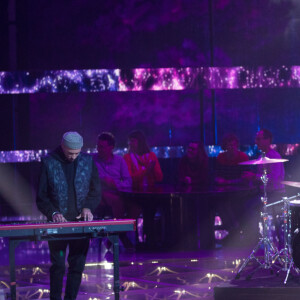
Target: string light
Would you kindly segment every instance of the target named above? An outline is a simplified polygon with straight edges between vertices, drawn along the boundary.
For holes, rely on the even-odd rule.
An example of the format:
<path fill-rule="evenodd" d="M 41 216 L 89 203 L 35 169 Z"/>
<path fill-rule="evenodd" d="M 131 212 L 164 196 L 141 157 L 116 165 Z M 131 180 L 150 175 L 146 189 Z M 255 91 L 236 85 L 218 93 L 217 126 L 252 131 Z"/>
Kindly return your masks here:
<path fill-rule="evenodd" d="M 10 163 L 33 162 L 35 161 L 40 162 L 42 157 L 46 156 L 49 152 L 48 148 L 43 150 L 26 150 L 4 151 L 0 151 L 0 163 Z M 185 146 L 161 146 L 151 148 L 151 151 L 155 153 L 158 158 L 178 158 L 182 157 L 185 153 Z M 280 145 L 282 154 L 285 156 L 291 156 L 296 154 L 299 148 L 299 144 L 288 144 L 284 145 Z M 204 146 L 209 157 L 217 157 L 219 153 L 223 152 L 221 146 L 215 145 Z M 258 151 L 257 146 L 253 145 L 251 146 L 249 145 L 244 147 L 245 148 L 241 150 L 244 152 L 250 157 L 254 157 Z M 114 150 L 114 154 L 123 156 L 127 152 L 128 148 L 119 148 Z M 84 151 L 87 153 L 92 154 L 97 152 L 96 148 L 89 148 Z M 271 145 L 272 149 L 276 149 L 278 145 Z"/>

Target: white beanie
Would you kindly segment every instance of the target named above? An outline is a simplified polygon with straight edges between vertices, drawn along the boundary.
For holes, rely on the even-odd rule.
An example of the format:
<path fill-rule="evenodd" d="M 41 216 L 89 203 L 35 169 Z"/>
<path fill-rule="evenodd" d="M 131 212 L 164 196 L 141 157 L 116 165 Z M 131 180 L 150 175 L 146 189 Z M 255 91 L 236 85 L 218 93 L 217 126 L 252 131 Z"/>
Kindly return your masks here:
<path fill-rule="evenodd" d="M 71 132 L 66 132 L 63 136 L 62 140 L 62 144 L 68 148 L 75 150 L 77 149 L 81 149 L 83 145 L 83 140 L 82 136 L 78 133 L 77 132 L 73 132 L 69 131 Z"/>

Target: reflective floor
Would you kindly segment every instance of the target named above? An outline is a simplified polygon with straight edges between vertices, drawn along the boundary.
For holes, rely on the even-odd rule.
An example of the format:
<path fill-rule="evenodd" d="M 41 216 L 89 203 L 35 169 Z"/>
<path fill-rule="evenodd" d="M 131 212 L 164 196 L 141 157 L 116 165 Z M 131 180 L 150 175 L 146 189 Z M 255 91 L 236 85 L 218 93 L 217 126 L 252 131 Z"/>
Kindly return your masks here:
<path fill-rule="evenodd" d="M 159 299 L 195 299 L 200 298 L 213 299 L 213 288 L 225 282 L 230 282 L 236 272 L 241 259 L 248 256 L 250 248 L 239 250 L 230 248 L 211 251 L 200 251 L 194 252 L 174 251 L 170 248 L 168 252 L 145 252 L 125 253 L 124 249 L 120 246 L 120 283 L 124 289 L 120 294 L 120 299 L 142 300 Z M 16 261 L 17 291 L 19 299 L 49 299 L 49 281 L 48 270 L 50 265 L 48 247 L 46 242 L 31 243 L 23 241 L 16 250 Z M 105 250 L 103 244 L 99 246 L 99 240 L 92 240 L 79 294 L 77 299 L 114 299 L 113 288 L 113 265 L 104 259 Z M 1 240 L 0 248 L 0 279 L 1 283 L 0 300 L 5 299 L 3 294 L 9 294 L 8 247 L 5 241 Z"/>

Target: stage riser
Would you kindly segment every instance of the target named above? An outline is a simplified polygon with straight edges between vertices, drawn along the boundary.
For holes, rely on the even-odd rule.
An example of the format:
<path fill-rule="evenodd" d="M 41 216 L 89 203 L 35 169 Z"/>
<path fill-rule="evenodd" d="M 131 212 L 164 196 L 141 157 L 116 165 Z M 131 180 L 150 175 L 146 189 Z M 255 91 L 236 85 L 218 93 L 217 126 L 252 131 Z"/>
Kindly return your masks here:
<path fill-rule="evenodd" d="M 300 288 L 291 288 L 287 287 L 277 288 L 249 288 L 227 287 L 214 287 L 214 300 L 300 300 Z"/>

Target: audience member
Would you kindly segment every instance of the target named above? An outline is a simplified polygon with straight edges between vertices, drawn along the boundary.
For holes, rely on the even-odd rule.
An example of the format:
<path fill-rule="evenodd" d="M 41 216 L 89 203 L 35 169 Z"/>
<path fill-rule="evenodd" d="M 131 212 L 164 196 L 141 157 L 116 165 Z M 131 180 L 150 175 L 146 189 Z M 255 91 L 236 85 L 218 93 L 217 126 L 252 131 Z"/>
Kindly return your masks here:
<path fill-rule="evenodd" d="M 245 168 L 238 163 L 240 163 L 249 160 L 248 156 L 243 152 L 239 150 L 239 141 L 236 135 L 232 134 L 228 134 L 223 137 L 222 143 L 222 149 L 225 151 L 221 153 L 217 157 L 216 176 L 215 180 L 217 184 L 223 185 L 230 184 L 241 184 L 245 181 L 247 172 L 243 172 Z"/>
<path fill-rule="evenodd" d="M 231 243 L 240 239 L 239 234 L 241 230 L 242 222 L 242 216 L 245 211 L 244 203 L 244 199 L 240 199 L 242 191 L 238 194 L 233 191 L 238 191 L 245 183 L 249 184 L 249 180 L 246 180 L 247 177 L 246 166 L 239 165 L 239 163 L 249 160 L 248 156 L 243 152 L 239 150 L 239 141 L 236 135 L 229 133 L 223 137 L 221 145 L 224 151 L 218 155 L 216 162 L 216 173 L 215 182 L 219 185 L 227 185 L 231 187 L 233 193 L 226 194 L 222 197 L 222 201 L 217 202 L 217 211 L 221 218 L 225 229 L 229 232 L 227 239 Z"/>
<path fill-rule="evenodd" d="M 265 166 L 267 173 L 268 180 L 267 183 L 267 191 L 269 194 L 268 198 L 272 201 L 278 200 L 283 197 L 285 190 L 284 185 L 280 182 L 284 180 L 285 173 L 284 166 L 282 162 L 278 163 L 266 164 Z M 264 153 L 267 158 L 276 159 L 281 159 L 280 154 L 275 150 L 271 148 L 272 141 L 273 137 L 271 132 L 267 129 L 263 129 L 258 131 L 256 135 L 255 141 L 259 150 Z M 260 181 L 262 189 L 263 187 L 261 177 L 264 171 L 264 166 L 259 164 L 257 171 L 256 179 Z"/>
<path fill-rule="evenodd" d="M 129 172 L 132 177 L 133 183 L 133 190 L 138 191 L 148 190 L 150 193 L 156 182 L 161 182 L 163 178 L 163 174 L 158 160 L 155 154 L 151 152 L 147 144 L 144 134 L 141 131 L 137 130 L 130 133 L 128 139 L 129 149 L 129 153 L 125 154 L 124 158 L 128 166 Z M 154 219 L 157 207 L 156 208 L 155 201 L 143 201 L 142 205 L 143 209 L 143 235 L 145 238 L 145 243 L 148 248 L 156 247 L 156 237 L 154 233 Z"/>
<path fill-rule="evenodd" d="M 98 136 L 97 149 L 98 153 L 92 157 L 98 169 L 100 179 L 102 186 L 102 204 L 99 208 L 100 212 L 99 213 L 101 216 L 103 209 L 106 215 L 108 206 L 111 209 L 112 215 L 111 217 L 119 219 L 126 218 L 137 218 L 140 212 L 139 208 L 131 202 L 125 203 L 120 193 L 120 190 L 132 187 L 132 180 L 128 170 L 127 165 L 123 157 L 114 154 L 113 150 L 115 146 L 115 139 L 112 133 L 108 132 L 103 132 Z M 125 233 L 121 233 L 119 236 L 122 243 L 126 249 L 133 249 L 133 245 Z M 105 259 L 111 260 L 112 253 L 108 251 L 105 255 Z M 111 243 L 107 239 L 106 246 L 109 250 Z"/>
<path fill-rule="evenodd" d="M 123 200 L 119 192 L 119 190 L 132 187 L 132 180 L 130 175 L 128 169 L 127 165 L 123 157 L 114 154 L 113 150 L 115 146 L 115 139 L 112 133 L 108 132 L 103 132 L 98 136 L 97 149 L 98 153 L 93 156 L 96 165 L 98 169 L 99 174 L 102 186 L 102 203 L 110 207 L 114 218 L 124 218 L 125 214 L 125 205 Z"/>
<path fill-rule="evenodd" d="M 129 171 L 133 181 L 133 189 L 141 190 L 145 187 L 152 187 L 156 182 L 161 182 L 163 178 L 163 174 L 158 160 L 155 153 L 151 152 L 147 144 L 146 139 L 144 135 L 141 131 L 137 130 L 130 133 L 128 139 L 129 149 L 129 153 L 125 154 L 124 158 L 127 164 Z"/>
<path fill-rule="evenodd" d="M 179 183 L 185 185 L 197 186 L 198 187 L 203 186 L 201 187 L 208 185 L 209 180 L 208 158 L 205 151 L 204 146 L 202 142 L 191 142 L 188 146 L 186 155 L 180 160 L 179 165 L 179 169 L 178 173 L 179 177 Z"/>

